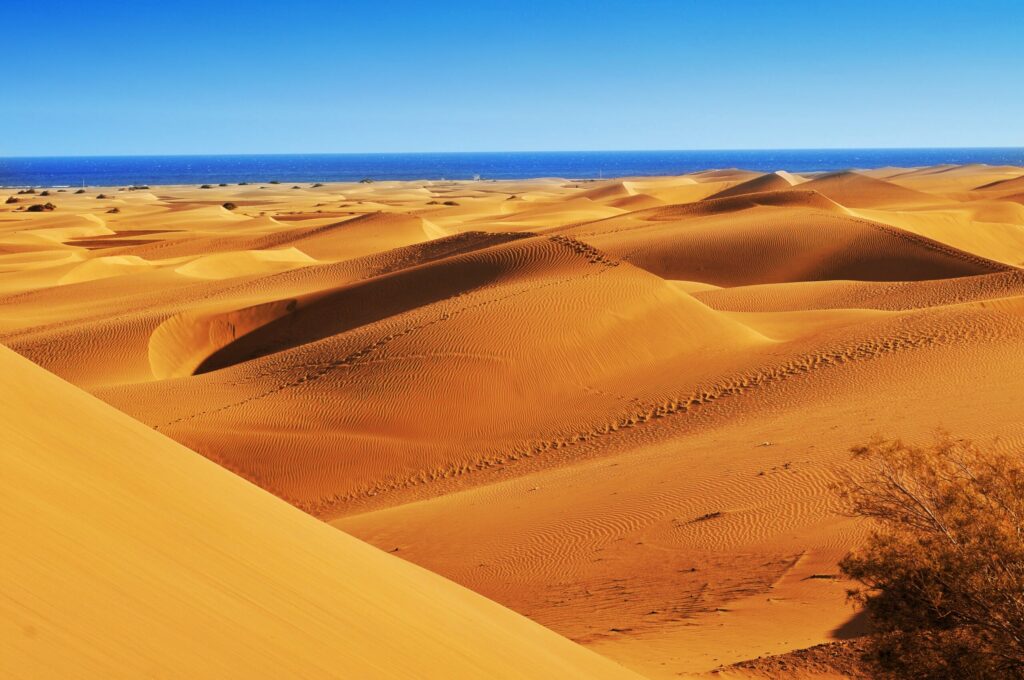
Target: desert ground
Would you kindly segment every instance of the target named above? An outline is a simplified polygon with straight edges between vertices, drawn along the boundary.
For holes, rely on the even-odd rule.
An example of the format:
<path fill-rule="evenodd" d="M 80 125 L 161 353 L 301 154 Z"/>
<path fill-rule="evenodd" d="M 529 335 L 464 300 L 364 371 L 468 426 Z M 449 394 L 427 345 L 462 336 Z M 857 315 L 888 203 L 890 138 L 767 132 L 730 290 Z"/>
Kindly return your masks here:
<path fill-rule="evenodd" d="M 23 677 L 139 677 L 159 670 L 171 677 L 550 677 L 554 678 L 841 677 L 865 622 L 847 599 L 836 562 L 866 537 L 868 526 L 842 513 L 833 485 L 852 463 L 848 449 L 879 435 L 924 442 L 939 428 L 1002 449 L 1024 445 L 1019 396 L 1024 386 L 1024 168 L 976 165 L 799 174 L 717 170 L 681 176 L 606 180 L 438 181 L 69 188 L 0 193 L 0 345 L 5 384 L 0 400 L 4 439 L 0 529 L 10 550 L 0 568 L 15 597 L 0 600 L 0 657 Z"/>

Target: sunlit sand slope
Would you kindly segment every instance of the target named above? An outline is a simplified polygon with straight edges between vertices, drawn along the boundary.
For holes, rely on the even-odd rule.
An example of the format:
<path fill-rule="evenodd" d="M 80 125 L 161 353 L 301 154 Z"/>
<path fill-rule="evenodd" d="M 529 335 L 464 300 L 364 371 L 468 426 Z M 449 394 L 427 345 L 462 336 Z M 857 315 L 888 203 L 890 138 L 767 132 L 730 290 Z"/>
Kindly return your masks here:
<path fill-rule="evenodd" d="M 0 461 L 0 514 L 5 556 L 0 565 L 0 657 L 5 678 L 278 678 L 631 677 L 624 670 L 484 598 L 325 526 L 0 347 L 5 386 L 0 398 L 4 445 Z"/>

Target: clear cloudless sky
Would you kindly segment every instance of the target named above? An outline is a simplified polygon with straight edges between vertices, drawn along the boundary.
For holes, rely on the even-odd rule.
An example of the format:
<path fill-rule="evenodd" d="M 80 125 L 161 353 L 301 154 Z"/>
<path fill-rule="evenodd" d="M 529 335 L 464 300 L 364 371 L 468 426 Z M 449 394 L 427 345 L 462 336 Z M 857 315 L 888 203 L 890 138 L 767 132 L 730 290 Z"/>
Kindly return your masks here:
<path fill-rule="evenodd" d="M 1024 3 L 1020 0 L 838 1 L 598 0 L 405 2 L 400 0 L 220 2 L 133 1 L 6 2 L 0 50 L 0 156 L 65 155 L 533 150 L 700 149 L 965 146 L 1024 146 Z"/>

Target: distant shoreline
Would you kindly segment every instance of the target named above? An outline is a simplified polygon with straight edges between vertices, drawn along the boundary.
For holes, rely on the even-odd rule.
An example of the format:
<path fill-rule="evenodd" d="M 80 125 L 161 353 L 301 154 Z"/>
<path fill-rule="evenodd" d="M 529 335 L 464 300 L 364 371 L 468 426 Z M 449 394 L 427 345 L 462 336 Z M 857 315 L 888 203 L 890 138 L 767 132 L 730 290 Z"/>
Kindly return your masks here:
<path fill-rule="evenodd" d="M 917 168 L 928 166 L 978 164 L 1024 166 L 1024 148 L 999 148 L 733 150 L 713 151 L 476 152 L 414 153 L 127 156 L 45 157 L 0 158 L 0 188 L 36 187 L 113 187 L 135 185 L 176 185 L 262 183 L 356 182 L 366 178 L 375 181 L 520 180 L 552 177 L 584 180 L 677 175 L 712 169 L 737 168 L 766 172 L 782 170 L 805 173 L 889 167 Z"/>

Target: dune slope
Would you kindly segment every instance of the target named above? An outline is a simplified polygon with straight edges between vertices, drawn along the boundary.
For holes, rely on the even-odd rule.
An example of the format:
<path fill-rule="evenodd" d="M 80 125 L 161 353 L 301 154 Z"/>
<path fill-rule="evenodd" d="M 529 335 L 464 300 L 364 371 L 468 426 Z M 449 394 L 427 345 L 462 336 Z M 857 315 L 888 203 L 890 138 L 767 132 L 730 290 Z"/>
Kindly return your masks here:
<path fill-rule="evenodd" d="M 0 462 L 0 528 L 7 551 L 0 567 L 0 655 L 5 676 L 30 678 L 203 678 L 276 678 L 631 677 L 624 670 L 486 599 L 325 526 L 0 347 L 0 365 L 6 378 L 0 408 L 5 441 Z"/>

